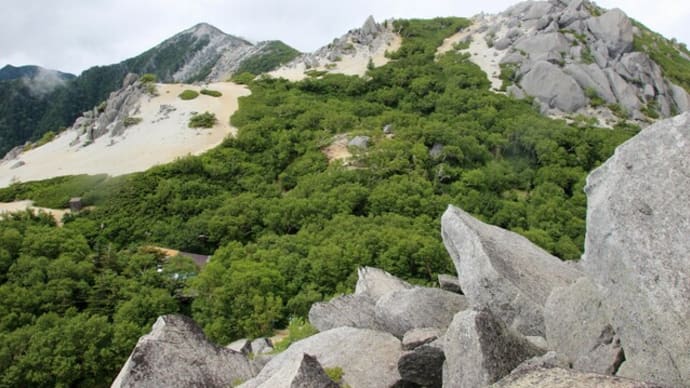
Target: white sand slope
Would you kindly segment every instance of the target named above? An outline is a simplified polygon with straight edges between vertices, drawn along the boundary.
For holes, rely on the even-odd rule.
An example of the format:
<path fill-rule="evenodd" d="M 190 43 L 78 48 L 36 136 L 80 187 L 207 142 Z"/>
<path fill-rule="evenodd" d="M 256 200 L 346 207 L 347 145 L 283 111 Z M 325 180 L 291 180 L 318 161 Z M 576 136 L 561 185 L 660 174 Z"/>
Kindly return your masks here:
<path fill-rule="evenodd" d="M 437 55 L 440 55 L 453 49 L 453 45 L 466 39 L 471 39 L 469 48 L 460 52 L 466 52 L 470 54 L 470 60 L 476 64 L 486 73 L 494 91 L 498 91 L 503 83 L 500 77 L 500 62 L 505 53 L 497 50 L 487 44 L 486 39 L 487 32 L 482 30 L 483 24 L 475 22 L 469 27 L 444 40 L 443 44 L 437 49 Z M 491 23 L 491 18 L 499 18 L 499 16 L 490 15 L 482 18 L 489 21 L 486 23 Z M 505 31 L 502 30 L 497 33 L 503 35 Z"/>
<path fill-rule="evenodd" d="M 365 49 L 359 49 L 352 54 L 342 56 L 340 60 L 336 61 L 329 61 L 324 58 L 320 58 L 320 66 L 308 69 L 305 63 L 299 61 L 293 62 L 268 73 L 271 76 L 277 78 L 284 78 L 291 81 L 299 81 L 307 77 L 305 72 L 311 70 L 361 76 L 365 75 L 370 59 L 375 67 L 379 67 L 385 65 L 389 60 L 385 55 L 386 51 L 390 52 L 394 52 L 398 50 L 402 42 L 402 38 L 397 34 L 391 33 L 386 33 L 382 38 L 386 42 L 371 50 Z"/>
<path fill-rule="evenodd" d="M 185 89 L 201 90 L 200 86 L 177 84 L 157 84 L 159 97 L 142 97 L 139 113 L 133 116 L 144 118 L 142 122 L 127 129 L 123 135 L 114 137 L 107 135 L 98 138 L 93 144 L 86 146 L 69 144 L 80 134 L 75 130 L 69 130 L 61 134 L 53 141 L 45 145 L 22 154 L 16 159 L 0 164 L 0 187 L 5 187 L 16 181 L 22 182 L 45 179 L 58 176 L 80 174 L 100 174 L 104 173 L 114 176 L 145 170 L 155 165 L 167 163 L 179 157 L 191 154 L 196 155 L 204 152 L 220 144 L 225 137 L 236 133 L 236 129 L 230 126 L 229 118 L 238 108 L 238 97 L 249 95 L 250 91 L 244 86 L 231 83 L 215 83 L 204 86 L 224 93 L 220 98 L 202 95 L 193 100 L 183 101 L 176 96 Z M 193 112 L 213 111 L 218 119 L 218 123 L 211 129 L 190 129 L 187 125 Z M 161 105 L 168 105 L 176 109 L 168 113 L 161 112 Z M 12 168 L 20 161 L 25 162 L 21 167 Z"/>

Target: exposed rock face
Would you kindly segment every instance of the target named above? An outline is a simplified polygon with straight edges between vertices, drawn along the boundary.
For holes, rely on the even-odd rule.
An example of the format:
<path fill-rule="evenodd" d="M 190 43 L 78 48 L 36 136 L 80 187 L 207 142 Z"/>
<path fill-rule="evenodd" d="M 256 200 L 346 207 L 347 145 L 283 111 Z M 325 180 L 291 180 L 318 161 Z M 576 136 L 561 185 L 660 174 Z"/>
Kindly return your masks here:
<path fill-rule="evenodd" d="M 368 136 L 357 136 L 348 142 L 348 146 L 351 147 L 359 148 L 364 149 L 368 148 L 370 137 Z"/>
<path fill-rule="evenodd" d="M 495 382 L 507 375 L 523 361 L 542 354 L 542 350 L 536 347 L 524 338 L 509 331 L 504 324 L 488 310 L 467 310 L 456 314 L 444 337 L 444 348 L 446 360 L 443 371 L 443 386 L 465 388 L 486 386 Z"/>
<path fill-rule="evenodd" d="M 404 382 L 412 383 L 424 387 L 441 387 L 443 383 L 442 379 L 443 375 L 443 365 L 445 360 L 445 356 L 442 349 L 434 344 L 427 344 L 410 351 L 404 352 L 401 357 L 398 363 L 398 370 Z"/>
<path fill-rule="evenodd" d="M 440 337 L 442 333 L 440 329 L 436 328 L 416 328 L 410 330 L 404 334 L 402 341 L 403 349 L 406 350 L 412 350 L 418 347 L 434 341 Z"/>
<path fill-rule="evenodd" d="M 575 369 L 580 371 L 607 374 L 613 374 L 624 360 L 623 351 L 610 323 L 607 311 L 595 287 L 587 278 L 583 277 L 570 286 L 554 289 L 547 301 L 544 312 L 545 317 L 546 335 L 550 348 L 567 357 Z"/>
<path fill-rule="evenodd" d="M 154 57 L 159 52 L 164 52 L 176 47 L 187 47 L 185 60 L 182 66 L 170 73 L 160 75 L 162 81 L 185 82 L 202 81 L 211 82 L 224 81 L 239 69 L 243 62 L 249 59 L 256 58 L 271 52 L 273 44 L 282 44 L 282 42 L 269 41 L 253 44 L 244 39 L 227 34 L 215 27 L 206 23 L 200 23 L 166 40 L 152 50 Z"/>
<path fill-rule="evenodd" d="M 358 279 L 355 290 L 355 295 L 363 295 L 368 296 L 371 300 L 376 301 L 385 294 L 395 291 L 413 288 L 412 285 L 394 276 L 387 272 L 377 268 L 369 267 L 363 267 L 358 269 Z"/>
<path fill-rule="evenodd" d="M 109 134 L 113 136 L 121 135 L 125 130 L 125 123 L 128 118 L 135 116 L 139 106 L 140 99 L 144 93 L 141 82 L 138 81 L 139 77 L 135 74 L 130 73 L 125 78 L 121 89 L 111 93 L 108 99 L 102 107 L 94 108 L 93 111 L 84 112 L 83 116 L 77 119 L 72 128 L 76 131 L 81 134 L 73 145 L 80 143 L 84 145 L 88 145 L 98 138 L 104 135 Z"/>
<path fill-rule="evenodd" d="M 374 302 L 367 296 L 363 294 L 357 295 L 347 295 L 337 297 L 328 302 L 321 302 L 313 304 L 309 312 L 309 320 L 312 325 L 320 331 L 324 331 L 339 327 L 348 326 L 350 327 L 375 329 L 378 327 L 376 323 L 375 316 Z"/>
<path fill-rule="evenodd" d="M 259 386 L 259 388 L 337 388 L 340 386 L 329 378 L 316 358 L 304 353 L 301 357 L 295 357 L 289 361 L 270 378 Z"/>
<path fill-rule="evenodd" d="M 585 97 L 583 91 L 574 80 L 565 73 L 557 66 L 545 61 L 542 61 L 535 64 L 523 79 L 521 85 L 525 92 L 530 95 L 536 97 L 543 103 L 550 108 L 556 108 L 562 111 L 569 112 L 573 112 L 585 106 Z"/>
<path fill-rule="evenodd" d="M 606 43 L 611 58 L 615 58 L 621 54 L 630 51 L 633 46 L 633 27 L 631 22 L 625 13 L 619 9 L 613 9 L 598 17 L 592 17 L 588 19 L 586 23 L 588 28 L 596 38 Z"/>
<path fill-rule="evenodd" d="M 588 177 L 586 190 L 588 199 L 587 230 L 583 267 L 600 291 L 625 351 L 626 361 L 617 374 L 624 376 L 650 380 L 671 386 L 690 386 L 690 304 L 687 299 L 690 292 L 690 205 L 690 114 L 686 113 L 647 128 L 617 149 L 615 155 Z"/>
<path fill-rule="evenodd" d="M 458 41 L 491 41 L 490 47 L 474 44 L 467 50 L 489 77 L 495 90 L 501 85 L 499 64 L 516 64 L 514 83 L 506 92 L 520 99 L 526 94 L 537 98 L 544 113 L 555 115 L 576 112 L 597 117 L 602 125 L 613 125 L 619 120 L 607 106 L 594 107 L 591 101 L 601 97 L 607 104 L 618 104 L 624 108 L 627 117 L 643 125 L 657 115 L 648 113 L 653 110 L 662 117 L 669 117 L 674 113 L 690 110 L 688 93 L 664 78 L 661 69 L 646 53 L 634 52 L 635 28 L 629 18 L 619 9 L 604 11 L 588 0 L 565 1 L 553 0 L 549 1 L 528 1 L 520 3 L 497 15 L 479 15 L 474 18 L 474 23 L 469 29 L 458 34 Z"/>
<path fill-rule="evenodd" d="M 268 363 L 256 377 L 240 386 L 246 388 L 259 387 L 296 358 L 302 358 L 305 353 L 316 357 L 324 368 L 339 367 L 343 369 L 343 383 L 355 387 L 390 387 L 400 383 L 401 379 L 398 370 L 398 361 L 402 353 L 400 341 L 390 334 L 364 329 L 343 327 L 323 332 L 292 344 L 285 352 L 279 354 Z"/>
<path fill-rule="evenodd" d="M 488 307 L 495 315 L 510 327 L 525 335 L 545 336 L 543 308 L 553 288 L 566 286 L 583 275 L 579 272 L 517 234 L 481 222 L 460 209 L 450 206 L 442 216 L 442 235 L 444 243 L 456 267 L 465 295 L 472 306 Z"/>
<path fill-rule="evenodd" d="M 207 387 L 227 387 L 235 381 L 250 379 L 254 374 L 248 359 L 240 353 L 219 347 L 207 341 L 201 329 L 189 318 L 178 315 L 167 315 L 158 318 L 150 333 L 141 338 L 111 387 L 188 387 L 192 386 Z"/>
<path fill-rule="evenodd" d="M 407 331 L 416 328 L 434 327 L 445 329 L 452 320 L 456 313 L 467 308 L 468 304 L 464 296 L 439 289 L 421 287 L 391 292 L 380 298 L 375 307 L 375 316 L 381 330 L 388 332 L 401 339 Z"/>
<path fill-rule="evenodd" d="M 523 362 L 510 373 L 513 374 L 526 370 L 537 368 L 561 368 L 570 369 L 570 363 L 566 357 L 553 351 L 550 351 L 540 356 L 534 357 Z"/>
<path fill-rule="evenodd" d="M 594 387 L 601 388 L 663 388 L 655 384 L 615 377 L 589 373 L 584 373 L 561 368 L 538 368 L 534 368 L 521 370 L 508 376 L 490 387 L 495 388 L 590 388 Z"/>

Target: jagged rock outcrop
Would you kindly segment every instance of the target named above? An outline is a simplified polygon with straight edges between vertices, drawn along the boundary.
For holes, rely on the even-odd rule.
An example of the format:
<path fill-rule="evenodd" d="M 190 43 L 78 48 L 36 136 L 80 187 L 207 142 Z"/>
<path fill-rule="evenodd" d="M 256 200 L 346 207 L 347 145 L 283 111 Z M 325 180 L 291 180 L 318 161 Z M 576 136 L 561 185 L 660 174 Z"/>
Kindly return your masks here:
<path fill-rule="evenodd" d="M 648 54 L 634 51 L 635 36 L 647 33 L 633 24 L 623 11 L 616 9 L 606 11 L 587 0 L 565 1 L 552 0 L 522 2 L 497 15 L 477 15 L 468 32 L 460 33 L 458 38 L 467 41 L 486 41 L 488 46 L 477 44 L 470 46 L 471 59 L 484 58 L 476 61 L 488 74 L 495 88 L 501 85 L 498 64 L 512 66 L 514 70 L 513 84 L 505 92 L 519 98 L 524 94 L 536 97 L 544 113 L 556 115 L 564 113 L 580 112 L 600 119 L 601 124 L 611 125 L 620 119 L 616 114 L 643 124 L 659 115 L 665 117 L 688 110 L 689 93 L 664 77 L 659 65 L 650 59 Z M 608 104 L 619 105 L 622 109 L 609 109 Z"/>
<path fill-rule="evenodd" d="M 657 384 L 597 374 L 579 372 L 568 369 L 535 367 L 536 368 L 523 369 L 509 375 L 495 384 L 491 385 L 491 388 L 592 388 L 663 388 Z"/>
<path fill-rule="evenodd" d="M 690 288 L 690 195 L 690 112 L 652 125 L 618 148 L 612 158 L 588 176 L 586 191 L 588 199 L 587 228 L 583 266 L 590 279 L 598 286 L 616 332 L 620 336 L 626 360 L 617 373 L 623 376 L 648 380 L 676 387 L 690 386 L 690 305 L 688 298 Z"/>
<path fill-rule="evenodd" d="M 587 278 L 583 277 L 568 287 L 561 287 L 554 289 L 548 299 L 544 309 L 546 332 L 546 337 L 550 348 L 567 357 L 574 369 L 585 372 L 590 372 L 604 374 L 614 374 L 624 359 L 623 350 L 610 322 L 607 311 L 595 287 Z"/>
<path fill-rule="evenodd" d="M 385 56 L 386 51 L 396 51 L 400 44 L 400 38 L 394 30 L 393 21 L 387 21 L 380 23 L 376 22 L 373 17 L 369 16 L 360 28 L 352 29 L 342 36 L 335 39 L 329 44 L 311 53 L 304 53 L 288 63 L 269 73 L 272 76 L 296 80 L 303 79 L 305 71 L 314 70 L 352 75 L 363 75 L 370 66 L 379 66 L 389 61 Z"/>
<path fill-rule="evenodd" d="M 545 61 L 539 61 L 526 74 L 522 80 L 521 85 L 523 89 L 526 93 L 539 99 L 548 108 L 556 108 L 562 111 L 569 112 L 573 112 L 584 107 L 586 102 L 584 92 L 578 85 L 574 79 L 570 77 L 557 66 Z"/>
<path fill-rule="evenodd" d="M 582 276 L 580 272 L 539 248 L 520 235 L 481 222 L 460 209 L 450 206 L 442 216 L 442 235 L 444 243 L 455 265 L 465 295 L 472 306 L 488 307 L 495 315 L 510 327 L 525 335 L 544 336 L 545 330 L 544 326 L 543 309 L 549 295 L 554 288 L 566 286 Z"/>
<path fill-rule="evenodd" d="M 343 371 L 342 382 L 353 387 L 390 387 L 400 383 L 401 379 L 398 369 L 398 361 L 402 353 L 402 348 L 399 340 L 390 334 L 371 330 L 342 327 L 317 334 L 292 344 L 289 348 L 272 359 L 261 371 L 257 376 L 241 385 L 242 388 L 251 388 L 258 387 L 270 379 L 286 365 L 293 363 L 296 358 L 302 358 L 305 353 L 316 357 L 324 368 L 331 368 L 340 367 Z"/>
<path fill-rule="evenodd" d="M 295 357 L 287 362 L 266 381 L 257 387 L 259 388 L 338 388 L 339 385 L 329 378 L 317 358 L 304 353 L 301 357 Z"/>
<path fill-rule="evenodd" d="M 465 296 L 439 289 L 420 287 L 390 292 L 379 299 L 375 307 L 375 317 L 380 329 L 401 338 L 410 330 L 416 328 L 434 327 L 445 330 L 457 312 L 469 308 Z"/>
<path fill-rule="evenodd" d="M 113 383 L 112 387 L 152 388 L 159 387 L 226 387 L 239 380 L 247 380 L 254 375 L 250 362 L 243 354 L 216 346 L 208 341 L 200 328 L 189 318 L 178 315 L 166 315 L 158 318 L 150 333 L 140 338 L 132 353 Z"/>
<path fill-rule="evenodd" d="M 339 327 L 348 326 L 350 327 L 376 329 L 377 327 L 375 316 L 375 304 L 373 300 L 366 295 L 346 295 L 337 297 L 327 302 L 318 302 L 312 305 L 309 312 L 309 320 L 312 325 L 320 331 L 324 331 Z"/>
<path fill-rule="evenodd" d="M 372 300 L 376 302 L 383 296 L 391 292 L 412 288 L 412 285 L 394 276 L 387 272 L 377 268 L 369 267 L 362 267 L 358 269 L 358 279 L 355 290 L 355 295 L 366 295 Z"/>
<path fill-rule="evenodd" d="M 512 332 L 496 317 L 486 308 L 485 310 L 467 310 L 459 313 L 455 316 L 444 337 L 444 348 L 446 360 L 443 370 L 443 386 L 450 387 L 469 388 L 487 386 L 510 374 L 513 369 L 526 360 L 542 354 L 543 350 L 536 347 L 520 335 Z"/>
<path fill-rule="evenodd" d="M 71 145 L 80 144 L 87 145 L 91 143 L 96 139 L 104 135 L 117 136 L 123 133 L 127 124 L 128 119 L 135 116 L 138 109 L 141 98 L 145 92 L 142 83 L 137 75 L 129 73 L 123 81 L 122 88 L 110 94 L 109 98 L 100 106 L 95 108 L 91 111 L 85 112 L 82 117 L 78 118 L 71 128 L 81 134 Z"/>

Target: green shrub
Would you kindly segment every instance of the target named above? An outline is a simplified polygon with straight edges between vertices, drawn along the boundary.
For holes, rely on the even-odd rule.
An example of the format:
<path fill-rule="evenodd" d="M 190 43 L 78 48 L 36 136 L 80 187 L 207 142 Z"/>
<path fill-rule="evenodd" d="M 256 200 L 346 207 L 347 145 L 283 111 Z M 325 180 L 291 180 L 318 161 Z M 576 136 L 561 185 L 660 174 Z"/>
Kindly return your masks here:
<path fill-rule="evenodd" d="M 126 117 L 124 121 L 124 126 L 127 127 L 133 126 L 138 124 L 144 120 L 140 117 Z"/>
<path fill-rule="evenodd" d="M 191 128 L 211 128 L 216 124 L 217 120 L 215 114 L 207 111 L 203 113 L 194 115 L 190 120 L 188 126 Z"/>
<path fill-rule="evenodd" d="M 179 98 L 183 100 L 192 100 L 198 97 L 199 93 L 199 92 L 193 90 L 187 89 L 178 95 Z"/>
<path fill-rule="evenodd" d="M 48 131 L 39 139 L 35 146 L 35 147 L 39 147 L 43 145 L 48 143 L 54 139 L 56 135 L 54 131 Z"/>
<path fill-rule="evenodd" d="M 214 97 L 221 97 L 222 95 L 222 93 L 218 91 L 214 90 L 206 89 L 202 89 L 200 92 L 200 94 L 206 95 Z"/>
<path fill-rule="evenodd" d="M 247 85 L 251 83 L 254 79 L 256 77 L 253 73 L 247 72 L 244 72 L 236 74 L 229 80 L 238 84 Z"/>
<path fill-rule="evenodd" d="M 343 376 L 344 372 L 342 368 L 337 366 L 335 367 L 327 368 L 323 368 L 328 377 L 332 380 L 337 383 L 340 382 Z"/>
<path fill-rule="evenodd" d="M 285 350 L 293 343 L 318 333 L 317 329 L 313 327 L 310 323 L 303 318 L 299 317 L 295 317 L 290 320 L 288 327 L 288 336 L 274 345 L 274 353 L 278 353 Z"/>
<path fill-rule="evenodd" d="M 143 83 L 155 83 L 157 80 L 157 76 L 154 74 L 150 73 L 146 73 L 141 76 L 139 80 Z"/>
<path fill-rule="evenodd" d="M 605 101 L 602 99 L 594 88 L 588 87 L 590 88 L 586 88 L 585 93 L 588 98 L 589 98 L 591 106 L 596 108 L 604 105 Z"/>

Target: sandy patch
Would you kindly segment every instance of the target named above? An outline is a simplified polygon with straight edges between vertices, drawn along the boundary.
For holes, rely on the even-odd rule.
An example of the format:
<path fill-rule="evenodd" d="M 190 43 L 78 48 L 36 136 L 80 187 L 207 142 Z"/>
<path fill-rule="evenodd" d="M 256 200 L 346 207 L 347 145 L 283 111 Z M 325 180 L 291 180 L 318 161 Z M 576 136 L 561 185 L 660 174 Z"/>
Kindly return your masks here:
<path fill-rule="evenodd" d="M 331 163 L 337 160 L 347 161 L 351 158 L 351 154 L 348 148 L 348 142 L 347 133 L 342 135 L 338 135 L 334 137 L 334 141 L 327 147 L 323 149 L 323 152 Z"/>
<path fill-rule="evenodd" d="M 35 214 L 41 211 L 52 215 L 56 222 L 58 226 L 62 226 L 62 219 L 65 214 L 70 213 L 70 209 L 53 209 L 41 207 L 33 207 L 33 201 L 27 200 L 22 201 L 17 201 L 9 203 L 0 203 L 0 220 L 3 219 L 3 216 L 9 213 L 22 212 L 20 211 L 31 210 Z"/>
<path fill-rule="evenodd" d="M 306 64 L 301 61 L 293 62 L 280 68 L 268 73 L 271 76 L 277 78 L 284 78 L 291 81 L 300 81 L 308 76 L 304 73 L 311 70 L 350 75 L 362 76 L 366 74 L 368 64 L 370 59 L 376 68 L 384 65 L 390 61 L 385 55 L 386 51 L 390 52 L 394 52 L 398 50 L 403 40 L 398 34 L 390 33 L 385 36 L 386 43 L 380 45 L 373 50 L 359 49 L 352 54 L 342 56 L 341 60 L 337 61 L 329 61 L 323 58 L 319 58 L 320 66 L 307 69 Z"/>
<path fill-rule="evenodd" d="M 487 31 L 479 32 L 480 28 L 485 24 L 492 24 L 491 18 L 498 18 L 498 16 L 488 16 L 483 19 L 483 23 L 473 23 L 470 27 L 459 32 L 444 40 L 442 44 L 437 50 L 437 56 L 452 50 L 454 44 L 471 39 L 469 48 L 460 52 L 470 54 L 470 60 L 481 68 L 486 73 L 489 80 L 494 91 L 498 91 L 502 85 L 502 81 L 500 78 L 500 61 L 506 53 L 488 46 L 486 39 Z M 505 32 L 503 30 L 496 32 L 496 36 L 503 36 Z"/>
<path fill-rule="evenodd" d="M 176 96 L 185 89 L 201 90 L 200 86 L 177 84 L 157 84 L 159 97 L 142 97 L 139 112 L 132 116 L 144 118 L 142 122 L 127 129 L 123 135 L 114 137 L 105 134 L 89 146 L 69 145 L 80 134 L 75 130 L 69 130 L 61 134 L 53 141 L 41 147 L 28 151 L 17 158 L 26 164 L 17 168 L 12 168 L 18 161 L 14 160 L 0 164 L 0 187 L 5 187 L 16 181 L 24 182 L 45 179 L 58 176 L 78 174 L 100 174 L 104 173 L 114 176 L 145 170 L 153 166 L 170 162 L 179 157 L 190 154 L 198 155 L 220 144 L 226 136 L 236 134 L 236 129 L 229 124 L 229 118 L 238 108 L 238 97 L 249 95 L 250 91 L 245 86 L 225 82 L 209 84 L 204 87 L 222 92 L 223 96 L 218 98 L 202 95 L 193 100 L 183 101 Z M 216 114 L 218 122 L 212 129 L 191 129 L 187 127 L 190 118 L 194 112 L 200 112 L 209 111 Z M 163 111 L 165 106 L 169 106 L 168 112 Z"/>

